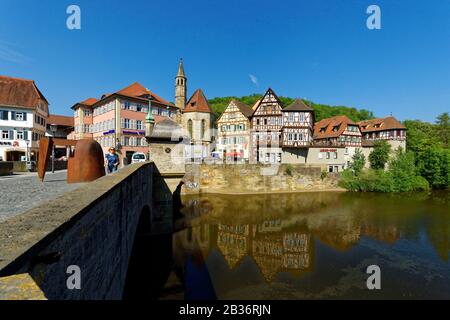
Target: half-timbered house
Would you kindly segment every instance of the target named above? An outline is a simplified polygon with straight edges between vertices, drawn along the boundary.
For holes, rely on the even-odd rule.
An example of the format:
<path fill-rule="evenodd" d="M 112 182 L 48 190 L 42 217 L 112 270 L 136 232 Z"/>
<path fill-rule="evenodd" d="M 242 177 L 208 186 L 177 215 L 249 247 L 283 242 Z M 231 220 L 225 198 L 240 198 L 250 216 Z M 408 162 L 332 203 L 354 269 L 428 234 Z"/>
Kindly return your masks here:
<path fill-rule="evenodd" d="M 309 163 L 325 163 L 329 165 L 329 172 L 336 172 L 348 167 L 356 150 L 362 148 L 362 136 L 358 125 L 351 120 L 346 116 L 336 116 L 331 118 L 323 119 L 314 125 L 314 129 L 313 140 L 314 148 L 310 149 L 307 161 Z"/>
<path fill-rule="evenodd" d="M 300 99 L 297 99 L 282 111 L 283 119 L 282 138 L 283 136 L 283 147 L 304 148 L 310 146 L 313 140 L 314 111 L 311 107 L 307 105 Z"/>
<path fill-rule="evenodd" d="M 368 143 L 379 140 L 383 140 L 388 141 L 391 145 L 394 150 L 399 147 L 406 148 L 406 127 L 402 124 L 395 118 L 391 116 L 387 117 L 374 119 L 358 122 L 362 135 L 363 142 Z"/>
<path fill-rule="evenodd" d="M 282 142 L 281 135 L 283 123 L 282 110 L 282 103 L 273 90 L 269 88 L 255 109 L 252 118 L 252 131 L 251 135 L 252 151 L 251 157 L 258 162 L 271 163 L 281 163 L 282 150 L 281 148 Z"/>
<path fill-rule="evenodd" d="M 254 110 L 249 106 L 237 100 L 232 100 L 217 121 L 218 131 L 217 151 L 221 154 L 223 159 L 249 160 L 249 155 L 250 129 L 251 125 L 250 120 Z"/>

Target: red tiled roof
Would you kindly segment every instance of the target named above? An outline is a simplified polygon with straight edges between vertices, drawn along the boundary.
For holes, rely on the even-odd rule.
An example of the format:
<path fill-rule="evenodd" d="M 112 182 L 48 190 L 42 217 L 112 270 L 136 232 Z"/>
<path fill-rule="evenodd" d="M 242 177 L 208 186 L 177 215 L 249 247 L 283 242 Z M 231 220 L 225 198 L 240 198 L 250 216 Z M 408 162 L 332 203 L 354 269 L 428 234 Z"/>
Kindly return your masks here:
<path fill-rule="evenodd" d="M 357 125 L 346 116 L 336 116 L 330 118 L 324 119 L 314 124 L 314 136 L 313 134 L 314 139 L 321 139 L 337 137 L 341 135 L 346 129 L 348 125 Z M 336 127 L 337 129 L 336 131 L 332 130 Z"/>
<path fill-rule="evenodd" d="M 15 78 L 4 76 L 0 76 L 0 104 L 7 106 L 14 106 L 27 108 L 32 109 L 36 108 L 42 98 L 48 105 L 48 102 L 46 99 L 37 87 L 34 81 L 25 79 Z"/>
<path fill-rule="evenodd" d="M 155 99 L 156 101 L 166 105 L 174 106 L 173 104 L 165 100 L 154 93 L 147 89 L 139 83 L 135 82 L 129 86 L 115 93 L 117 93 L 117 94 L 131 97 L 142 98 L 146 99 L 145 95 L 146 96 L 149 95 Z"/>
<path fill-rule="evenodd" d="M 398 121 L 398 120 L 391 116 L 388 117 L 372 119 L 358 122 L 358 124 L 362 133 L 365 133 L 378 131 L 398 129 L 405 129 L 407 128 Z"/>
<path fill-rule="evenodd" d="M 183 111 L 184 112 L 198 112 L 213 113 L 213 112 L 202 90 L 201 89 L 197 89 L 191 97 L 187 103 Z"/>
<path fill-rule="evenodd" d="M 79 103 L 86 106 L 91 106 L 97 102 L 98 100 L 95 98 L 89 98 L 81 102 Z"/>
<path fill-rule="evenodd" d="M 74 118 L 69 116 L 57 115 L 49 115 L 47 121 L 48 124 L 56 124 L 61 126 L 74 127 Z"/>

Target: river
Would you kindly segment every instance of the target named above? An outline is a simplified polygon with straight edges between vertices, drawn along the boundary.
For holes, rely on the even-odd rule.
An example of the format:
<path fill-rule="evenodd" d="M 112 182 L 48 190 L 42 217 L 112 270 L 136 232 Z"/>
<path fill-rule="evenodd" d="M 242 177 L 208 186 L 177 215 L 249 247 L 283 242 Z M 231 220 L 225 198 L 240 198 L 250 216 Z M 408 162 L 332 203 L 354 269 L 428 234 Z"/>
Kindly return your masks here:
<path fill-rule="evenodd" d="M 450 192 L 437 192 L 429 194 L 382 194 L 330 192 L 325 193 L 309 193 L 231 196 L 219 195 L 207 195 L 183 198 L 183 221 L 171 238 L 172 258 L 170 275 L 158 297 L 165 299 L 358 299 L 398 298 L 403 299 L 431 298 L 450 299 Z M 369 290 L 367 286 L 367 268 L 373 264 L 380 268 L 380 289 Z"/>

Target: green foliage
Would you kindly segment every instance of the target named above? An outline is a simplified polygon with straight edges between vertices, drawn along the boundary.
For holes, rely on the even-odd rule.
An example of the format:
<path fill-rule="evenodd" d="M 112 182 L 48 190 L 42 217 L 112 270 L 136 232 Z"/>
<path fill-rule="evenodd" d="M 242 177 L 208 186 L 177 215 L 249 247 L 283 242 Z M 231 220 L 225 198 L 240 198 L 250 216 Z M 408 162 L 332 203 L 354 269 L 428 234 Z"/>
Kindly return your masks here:
<path fill-rule="evenodd" d="M 357 110 L 359 109 L 342 106 L 333 106 L 322 104 L 317 104 L 310 101 L 304 100 L 306 104 L 310 105 L 315 111 L 315 117 L 317 121 L 334 116 L 341 115 L 345 115 L 355 122 L 374 118 L 373 113 L 370 111 L 363 109 Z M 238 100 L 252 107 L 258 100 L 262 98 L 262 94 L 251 94 L 253 95 L 239 97 L 233 96 L 212 98 L 208 102 L 218 118 L 222 114 L 232 99 Z M 289 97 L 280 96 L 279 98 L 285 108 L 296 99 Z"/>
<path fill-rule="evenodd" d="M 392 192 L 393 181 L 392 176 L 383 170 L 375 170 L 371 169 L 369 170 L 362 171 L 359 175 L 355 176 L 352 171 L 346 170 L 342 173 L 341 178 L 340 185 L 344 188 L 350 191 L 377 192 Z"/>
<path fill-rule="evenodd" d="M 424 191 L 429 190 L 429 185 L 426 179 L 418 175 L 415 165 L 414 154 L 410 152 L 405 152 L 400 148 L 399 148 L 389 163 L 389 169 L 386 171 L 382 169 L 372 169 L 361 171 L 356 176 L 352 170 L 346 170 L 342 173 L 341 178 L 340 185 L 350 191 L 377 192 L 401 192 Z"/>
<path fill-rule="evenodd" d="M 395 152 L 395 156 L 391 160 L 389 163 L 389 169 L 388 173 L 392 176 L 392 192 L 407 192 L 421 190 L 428 190 L 429 188 L 428 182 L 422 177 L 418 176 L 415 164 L 414 155 L 412 152 L 405 152 L 402 148 L 398 148 Z"/>
<path fill-rule="evenodd" d="M 374 144 L 374 149 L 369 155 L 370 168 L 377 170 L 378 169 L 384 169 L 385 165 L 388 161 L 391 148 L 390 144 L 386 141 L 376 141 Z"/>
<path fill-rule="evenodd" d="M 419 174 L 427 180 L 431 186 L 435 189 L 442 189 L 447 188 L 450 184 L 450 149 L 445 149 L 442 147 L 434 145 L 430 145 L 421 152 L 417 154 L 417 166 Z"/>
<path fill-rule="evenodd" d="M 320 177 L 322 181 L 328 177 L 328 172 L 326 171 L 322 171 Z"/>
<path fill-rule="evenodd" d="M 443 113 L 437 117 L 437 122 L 436 120 L 437 128 L 436 126 L 437 132 L 445 148 L 449 148 L 450 130 L 450 117 L 448 112 L 444 113 Z"/>
<path fill-rule="evenodd" d="M 293 176 L 294 170 L 294 168 L 292 164 L 288 164 L 286 168 L 286 174 L 290 175 L 288 176 Z"/>
<path fill-rule="evenodd" d="M 449 113 L 443 113 L 438 116 L 435 124 L 414 120 L 407 120 L 404 123 L 407 128 L 407 150 L 415 153 L 415 163 L 418 173 L 427 180 L 430 186 L 434 189 L 441 189 L 448 188 L 450 184 L 450 157 L 449 141 L 450 135 Z"/>
<path fill-rule="evenodd" d="M 423 152 L 425 148 L 431 144 L 439 143 L 435 136 L 436 132 L 436 126 L 430 123 L 417 120 L 406 120 L 404 123 L 407 129 L 406 149 L 415 153 Z"/>
<path fill-rule="evenodd" d="M 361 172 L 365 165 L 366 160 L 364 155 L 360 149 L 357 149 L 355 153 L 352 158 L 352 161 L 349 167 L 352 171 L 354 175 L 358 175 Z"/>

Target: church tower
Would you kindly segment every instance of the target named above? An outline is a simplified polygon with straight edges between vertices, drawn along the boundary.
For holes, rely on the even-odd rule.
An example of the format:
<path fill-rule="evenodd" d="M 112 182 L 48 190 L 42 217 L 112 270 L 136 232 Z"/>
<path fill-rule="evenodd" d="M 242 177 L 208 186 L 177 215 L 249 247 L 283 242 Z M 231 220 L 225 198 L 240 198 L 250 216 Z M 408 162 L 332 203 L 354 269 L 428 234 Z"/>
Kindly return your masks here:
<path fill-rule="evenodd" d="M 187 79 L 184 72 L 183 64 L 183 60 L 181 58 L 180 61 L 177 75 L 175 79 L 176 79 L 175 86 L 175 106 L 179 108 L 181 113 L 184 110 L 186 104 L 187 84 Z"/>

